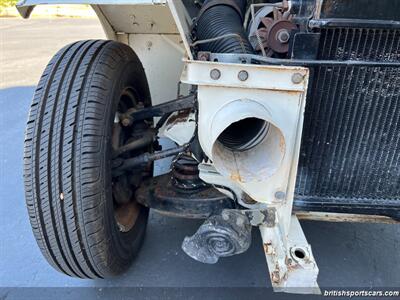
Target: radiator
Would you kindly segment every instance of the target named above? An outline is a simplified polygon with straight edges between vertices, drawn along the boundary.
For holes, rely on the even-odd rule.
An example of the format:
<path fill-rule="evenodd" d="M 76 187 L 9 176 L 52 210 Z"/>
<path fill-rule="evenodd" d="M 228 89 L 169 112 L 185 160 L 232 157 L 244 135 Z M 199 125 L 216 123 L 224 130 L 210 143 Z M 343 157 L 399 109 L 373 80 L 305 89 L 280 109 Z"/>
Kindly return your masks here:
<path fill-rule="evenodd" d="M 400 69 L 391 67 L 322 66 L 311 69 L 311 81 L 308 92 L 298 172 L 295 196 L 295 207 L 311 210 L 378 214 L 378 210 L 386 210 L 382 213 L 399 218 L 400 192 Z M 320 30 L 321 36 L 317 59 L 339 60 L 400 61 L 400 29 L 325 28 Z M 351 211 L 351 206 L 360 211 Z"/>

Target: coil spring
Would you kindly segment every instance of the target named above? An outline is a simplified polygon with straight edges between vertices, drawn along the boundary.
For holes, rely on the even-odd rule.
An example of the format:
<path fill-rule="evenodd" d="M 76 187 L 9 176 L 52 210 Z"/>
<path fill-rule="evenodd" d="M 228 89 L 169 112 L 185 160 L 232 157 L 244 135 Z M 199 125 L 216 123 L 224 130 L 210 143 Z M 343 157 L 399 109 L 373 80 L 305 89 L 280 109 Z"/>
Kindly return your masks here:
<path fill-rule="evenodd" d="M 178 156 L 176 160 L 174 160 L 172 168 L 172 182 L 175 187 L 184 190 L 193 190 L 201 188 L 206 186 L 207 184 L 199 178 L 198 162 L 193 158 L 187 154 L 183 154 Z"/>

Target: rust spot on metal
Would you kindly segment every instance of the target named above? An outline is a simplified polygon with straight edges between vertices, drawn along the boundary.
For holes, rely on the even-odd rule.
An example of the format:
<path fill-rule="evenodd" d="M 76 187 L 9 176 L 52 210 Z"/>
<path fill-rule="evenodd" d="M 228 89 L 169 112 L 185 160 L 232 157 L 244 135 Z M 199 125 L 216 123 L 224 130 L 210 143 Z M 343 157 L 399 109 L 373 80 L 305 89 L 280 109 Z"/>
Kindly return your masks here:
<path fill-rule="evenodd" d="M 116 209 L 115 210 L 115 218 L 119 227 L 120 231 L 125 232 L 127 232 L 132 229 L 138 217 L 140 211 L 140 207 L 138 203 L 136 202 L 129 202 L 129 203 L 121 205 Z"/>
<path fill-rule="evenodd" d="M 288 272 L 285 272 L 284 276 L 282 278 L 285 282 L 287 280 L 289 275 Z"/>
<path fill-rule="evenodd" d="M 285 144 L 285 140 L 283 136 L 280 136 L 279 145 L 280 152 L 284 154 L 285 152 L 286 145 Z"/>
<path fill-rule="evenodd" d="M 249 204 L 255 204 L 258 202 L 256 201 L 249 196 L 248 194 L 244 193 L 244 195 L 242 199 L 244 203 Z"/>
<path fill-rule="evenodd" d="M 271 242 L 266 242 L 268 243 L 263 243 L 263 247 L 266 254 L 271 255 L 273 253 L 273 249 L 272 244 Z"/>
<path fill-rule="evenodd" d="M 385 216 L 367 215 L 346 214 L 342 213 L 329 213 L 307 212 L 296 212 L 297 217 L 302 220 L 312 220 L 332 222 L 349 222 L 372 223 L 379 223 L 396 224 L 400 224 L 400 222 Z"/>
<path fill-rule="evenodd" d="M 292 260 L 294 259 L 287 257 L 289 256 L 286 256 L 285 261 L 285 263 L 288 269 L 288 271 L 291 271 L 299 268 L 299 265 L 294 261 Z"/>
<path fill-rule="evenodd" d="M 242 182 L 242 179 L 239 173 L 237 172 L 235 172 L 230 175 L 231 180 L 235 181 Z"/>
<path fill-rule="evenodd" d="M 271 275 L 271 281 L 274 283 L 279 284 L 280 282 L 280 274 L 279 270 L 276 270 L 272 272 Z"/>
<path fill-rule="evenodd" d="M 298 90 L 284 90 L 279 88 L 279 87 L 274 88 L 277 89 L 281 89 L 277 91 L 276 92 L 276 93 L 281 95 L 284 96 L 296 96 L 301 94 L 302 92 Z"/>
<path fill-rule="evenodd" d="M 167 120 L 166 124 L 169 125 L 173 124 L 182 123 L 186 122 L 186 121 L 190 114 L 191 109 L 187 109 L 189 110 L 183 110 L 178 112 L 177 114 L 173 115 Z"/>

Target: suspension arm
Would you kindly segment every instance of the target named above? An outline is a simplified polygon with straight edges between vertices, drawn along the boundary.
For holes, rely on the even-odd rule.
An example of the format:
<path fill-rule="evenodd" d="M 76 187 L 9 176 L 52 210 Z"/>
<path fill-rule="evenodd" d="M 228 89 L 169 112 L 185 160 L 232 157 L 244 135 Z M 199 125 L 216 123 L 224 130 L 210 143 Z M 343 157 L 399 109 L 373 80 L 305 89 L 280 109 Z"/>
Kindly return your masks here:
<path fill-rule="evenodd" d="M 129 122 L 137 121 L 146 119 L 154 117 L 161 117 L 166 114 L 181 110 L 188 109 L 194 107 L 195 103 L 195 94 L 190 94 L 190 95 L 166 102 L 153 106 L 144 108 L 139 110 L 128 112 L 119 117 L 123 120 L 129 120 Z"/>
<path fill-rule="evenodd" d="M 112 172 L 113 176 L 117 176 L 126 170 L 138 168 L 150 162 L 160 159 L 176 155 L 184 151 L 190 146 L 187 144 L 174 148 L 156 152 L 154 153 L 145 153 L 135 157 L 126 159 L 118 158 L 113 160 L 113 165 Z"/>

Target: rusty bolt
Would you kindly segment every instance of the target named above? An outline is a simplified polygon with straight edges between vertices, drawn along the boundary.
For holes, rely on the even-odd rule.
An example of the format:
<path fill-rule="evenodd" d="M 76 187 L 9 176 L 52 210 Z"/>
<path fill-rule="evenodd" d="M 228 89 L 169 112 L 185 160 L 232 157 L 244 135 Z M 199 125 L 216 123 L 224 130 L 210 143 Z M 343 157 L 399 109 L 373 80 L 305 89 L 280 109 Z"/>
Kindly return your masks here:
<path fill-rule="evenodd" d="M 122 125 L 126 127 L 130 125 L 131 123 L 131 119 L 129 118 L 124 118 L 124 120 L 123 118 L 121 122 L 122 124 Z"/>
<path fill-rule="evenodd" d="M 304 77 L 302 74 L 298 73 L 294 73 L 292 76 L 292 78 L 291 78 L 293 83 L 295 84 L 299 84 L 300 83 L 303 81 Z"/>
<path fill-rule="evenodd" d="M 248 79 L 249 75 L 247 71 L 243 70 L 241 70 L 238 74 L 238 79 L 241 81 L 246 81 Z"/>
<path fill-rule="evenodd" d="M 279 283 L 280 281 L 280 276 L 279 271 L 273 271 L 271 275 L 271 279 L 273 283 Z"/>
<path fill-rule="evenodd" d="M 286 196 L 285 192 L 281 191 L 277 191 L 275 194 L 275 198 L 279 200 L 284 200 Z"/>
<path fill-rule="evenodd" d="M 210 59 L 210 57 L 208 56 L 210 56 L 208 52 L 199 52 L 198 55 L 198 60 L 205 61 L 209 61 Z"/>
<path fill-rule="evenodd" d="M 220 78 L 221 74 L 221 72 L 217 69 L 212 69 L 210 72 L 210 77 L 214 80 L 218 80 Z"/>
<path fill-rule="evenodd" d="M 287 43 L 289 41 L 290 35 L 287 29 L 283 29 L 279 31 L 278 30 L 277 36 L 277 40 L 281 43 Z"/>

